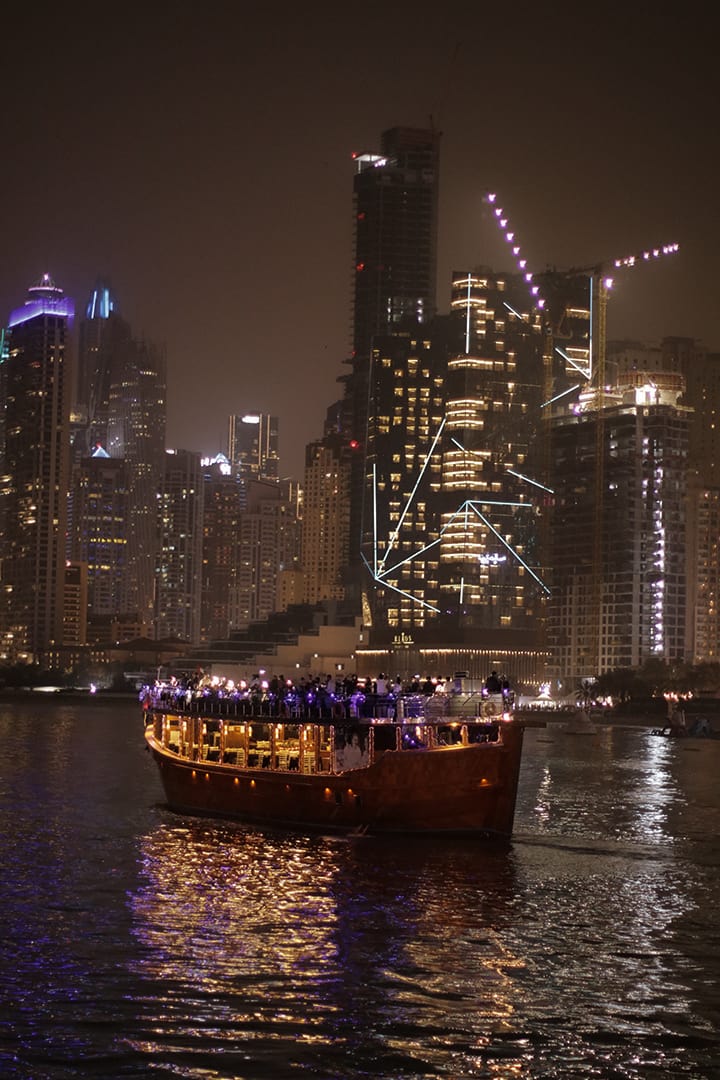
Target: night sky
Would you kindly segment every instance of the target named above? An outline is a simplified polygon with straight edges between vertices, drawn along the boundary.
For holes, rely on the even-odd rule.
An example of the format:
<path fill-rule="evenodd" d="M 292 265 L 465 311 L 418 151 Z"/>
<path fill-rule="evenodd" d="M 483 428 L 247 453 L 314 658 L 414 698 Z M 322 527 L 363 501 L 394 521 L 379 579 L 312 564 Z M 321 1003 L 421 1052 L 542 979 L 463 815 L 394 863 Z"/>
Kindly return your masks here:
<path fill-rule="evenodd" d="M 481 264 L 508 270 L 511 263 L 482 195 L 489 189 L 499 191 L 531 268 L 582 266 L 676 240 L 680 254 L 619 276 L 607 319 L 609 336 L 657 340 L 664 335 L 692 336 L 720 352 L 719 132 L 715 26 L 694 14 L 661 15 L 662 5 L 581 9 L 574 5 L 422 4 L 298 4 L 199 4 L 35 4 L 2 18 L 2 115 L 0 321 L 24 299 L 26 287 L 47 270 L 81 308 L 98 274 L 108 276 L 134 330 L 168 346 L 168 445 L 213 453 L 224 447 L 228 413 L 257 409 L 279 415 L 282 471 L 300 479 L 305 443 L 320 435 L 326 408 L 338 397 L 350 340 L 352 151 L 378 150 L 381 130 L 398 125 L 434 126 L 442 132 L 438 302 L 446 311 L 451 271 Z"/>

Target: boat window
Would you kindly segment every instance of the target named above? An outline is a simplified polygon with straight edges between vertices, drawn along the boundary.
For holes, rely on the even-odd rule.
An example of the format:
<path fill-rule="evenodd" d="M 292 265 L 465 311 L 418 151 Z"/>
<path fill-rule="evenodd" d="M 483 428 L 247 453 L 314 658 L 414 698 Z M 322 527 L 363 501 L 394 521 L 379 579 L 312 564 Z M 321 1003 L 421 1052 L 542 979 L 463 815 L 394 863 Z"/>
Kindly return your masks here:
<path fill-rule="evenodd" d="M 249 767 L 260 767 L 267 768 L 271 766 L 271 739 L 270 724 L 253 722 L 247 725 L 248 737 L 248 752 L 247 763 Z"/>
<path fill-rule="evenodd" d="M 438 725 L 437 730 L 437 744 L 441 746 L 450 746 L 461 742 L 462 735 L 461 732 L 461 725 L 458 723 L 451 723 L 453 724 Z"/>
<path fill-rule="evenodd" d="M 403 725 L 402 732 L 402 743 L 403 749 L 417 749 L 426 748 L 429 743 L 429 730 L 426 725 L 416 724 Z"/>
<path fill-rule="evenodd" d="M 374 738 L 375 753 L 396 749 L 396 728 L 394 724 L 378 724 L 373 726 Z"/>
<path fill-rule="evenodd" d="M 468 724 L 468 741 L 471 743 L 479 743 L 484 742 L 497 741 L 498 737 L 498 725 L 495 723 L 482 723 L 478 724 Z"/>

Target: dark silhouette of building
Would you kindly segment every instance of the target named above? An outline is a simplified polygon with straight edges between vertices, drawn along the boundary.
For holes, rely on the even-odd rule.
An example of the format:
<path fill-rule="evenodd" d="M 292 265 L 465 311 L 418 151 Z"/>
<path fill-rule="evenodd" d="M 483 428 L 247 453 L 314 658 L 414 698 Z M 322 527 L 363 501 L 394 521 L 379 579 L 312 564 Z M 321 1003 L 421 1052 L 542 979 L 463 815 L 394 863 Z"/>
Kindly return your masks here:
<path fill-rule="evenodd" d="M 357 167 L 353 185 L 353 201 L 355 222 L 354 271 L 353 346 L 355 356 L 367 360 L 374 335 L 391 333 L 410 321 L 424 323 L 433 318 L 436 308 L 437 233 L 439 134 L 431 130 L 397 127 L 382 133 L 380 153 L 361 153 L 353 156 Z"/>

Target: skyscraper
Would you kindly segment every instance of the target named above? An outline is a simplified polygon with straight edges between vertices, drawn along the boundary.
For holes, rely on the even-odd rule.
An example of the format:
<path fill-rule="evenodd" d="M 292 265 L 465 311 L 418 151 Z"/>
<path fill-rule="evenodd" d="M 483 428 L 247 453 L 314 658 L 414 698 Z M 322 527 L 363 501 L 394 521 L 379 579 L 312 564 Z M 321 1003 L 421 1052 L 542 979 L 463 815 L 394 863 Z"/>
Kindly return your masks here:
<path fill-rule="evenodd" d="M 353 347 L 355 356 L 367 360 L 374 335 L 391 333 L 409 322 L 427 322 L 435 314 L 436 302 L 438 175 L 439 134 L 431 130 L 396 127 L 382 133 L 380 153 L 362 153 L 354 155 L 357 170 L 353 186 L 355 233 Z"/>
<path fill-rule="evenodd" d="M 359 607 L 363 573 L 360 552 L 363 523 L 370 511 L 365 502 L 364 457 L 367 450 L 368 413 L 375 406 L 369 398 L 369 379 L 373 339 L 428 323 L 435 314 L 436 302 L 439 133 L 430 130 L 396 127 L 382 133 L 380 152 L 355 154 L 356 172 L 353 185 L 354 249 L 353 326 L 351 372 L 346 381 L 346 426 L 351 441 L 360 450 L 351 458 L 351 503 L 349 568 L 346 575 L 349 604 Z"/>
<path fill-rule="evenodd" d="M 129 544 L 128 526 L 126 464 L 123 459 L 111 458 L 100 446 L 92 455 L 84 457 L 76 464 L 74 481 L 71 546 L 73 558 L 87 567 L 88 633 L 91 642 L 110 641 L 113 620 L 126 610 L 127 553 Z"/>
<path fill-rule="evenodd" d="M 229 417 L 228 436 L 228 458 L 233 474 L 246 483 L 253 479 L 268 479 L 277 480 L 279 475 L 278 418 L 258 412 L 248 412 L 243 414 L 234 414 Z"/>
<path fill-rule="evenodd" d="M 73 303 L 46 273 L 37 285 L 30 287 L 25 305 L 12 312 L 8 321 L 10 336 L 7 357 L 0 366 L 0 398 L 5 404 L 4 477 L 1 493 L 5 506 L 0 517 L 5 525 L 2 540 L 2 597 L 0 617 L 4 653 L 11 659 L 27 659 L 42 662 L 48 648 L 62 643 L 65 543 L 70 444 L 69 433 L 72 370 L 71 331 L 74 312 Z"/>
<path fill-rule="evenodd" d="M 685 387 L 682 375 L 676 373 L 630 371 L 620 376 L 618 386 L 585 391 L 576 406 L 557 413 L 552 420 L 552 454 L 555 490 L 550 532 L 552 568 L 548 628 L 554 675 L 571 684 L 617 668 L 637 668 L 649 658 L 674 663 L 688 659 L 686 616 L 686 509 L 689 408 L 679 403 Z M 599 478 L 603 487 L 602 514 L 597 514 L 597 460 L 605 464 Z"/>
<path fill-rule="evenodd" d="M 251 623 L 264 621 L 278 609 L 278 576 L 282 571 L 300 568 L 300 525 L 299 514 L 301 495 L 298 485 L 292 481 L 251 480 L 248 486 L 246 507 L 240 516 L 238 563 L 231 618 L 232 629 L 246 629 Z"/>
<path fill-rule="evenodd" d="M 344 595 L 341 572 L 347 560 L 350 503 L 349 496 L 349 463 L 338 437 L 334 439 L 326 434 L 324 438 L 306 446 L 304 478 L 302 531 L 303 603 L 315 604 L 325 600 L 341 600 Z"/>
<path fill-rule="evenodd" d="M 203 512 L 202 472 L 200 455 L 186 450 L 173 450 L 166 453 L 164 470 L 158 499 L 160 530 L 156 591 L 156 638 L 176 637 L 195 644 L 199 640 L 200 624 L 202 571 Z"/>
<path fill-rule="evenodd" d="M 240 518 L 241 514 L 240 483 L 232 473 L 228 459 L 223 454 L 202 461 L 203 491 L 202 586 L 200 640 L 206 642 L 229 637 L 231 606 L 231 598 L 234 593 L 238 562 Z"/>
<path fill-rule="evenodd" d="M 692 409 L 689 418 L 686 501 L 687 519 L 687 626 L 688 653 L 694 663 L 715 662 L 720 655 L 720 620 L 718 559 L 718 518 L 720 511 L 720 425 L 718 421 L 720 406 L 720 355 L 710 353 L 696 340 L 683 337 L 665 337 L 658 346 L 632 341 L 611 342 L 608 347 L 609 368 L 618 372 L 620 378 L 641 374 L 651 381 L 657 372 L 675 373 L 684 377 L 685 389 L 682 401 Z"/>
<path fill-rule="evenodd" d="M 433 650 L 455 666 L 479 675 L 477 663 L 487 664 L 488 650 L 518 678 L 536 675 L 544 585 L 538 563 L 537 496 L 544 489 L 538 478 L 540 462 L 533 459 L 540 410 L 543 369 L 543 325 L 522 279 L 481 269 L 453 275 L 452 314 L 414 331 L 375 338 L 370 375 L 365 505 L 373 510 L 365 516 L 364 557 L 373 579 L 371 647 L 400 645 L 400 657 L 380 659 L 380 667 L 423 666 L 415 649 Z"/>
<path fill-rule="evenodd" d="M 114 459 L 123 459 L 126 464 L 127 503 L 127 552 L 125 586 L 121 614 L 133 616 L 150 634 L 154 617 L 156 560 L 158 539 L 157 496 L 164 468 L 166 413 L 166 365 L 164 351 L 150 342 L 135 337 L 129 324 L 120 316 L 117 304 L 107 284 L 100 282 L 91 293 L 80 329 L 79 377 L 77 391 L 79 410 L 86 416 L 86 452 L 91 453 L 100 445 Z"/>

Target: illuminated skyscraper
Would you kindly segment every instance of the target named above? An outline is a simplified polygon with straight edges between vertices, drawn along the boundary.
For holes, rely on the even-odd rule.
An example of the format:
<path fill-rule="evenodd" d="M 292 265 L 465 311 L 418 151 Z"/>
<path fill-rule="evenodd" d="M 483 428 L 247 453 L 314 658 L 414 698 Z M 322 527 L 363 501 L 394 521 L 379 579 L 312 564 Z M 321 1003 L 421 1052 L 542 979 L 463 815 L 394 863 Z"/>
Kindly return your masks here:
<path fill-rule="evenodd" d="M 230 626 L 231 598 L 235 590 L 238 561 L 241 503 L 241 489 L 238 479 L 232 475 L 229 461 L 223 454 L 202 461 L 203 489 L 202 587 L 200 640 L 204 642 L 228 638 Z"/>
<path fill-rule="evenodd" d="M 123 359 L 131 345 L 130 327 L 117 315 L 116 301 L 107 283 L 99 281 L 91 293 L 86 306 L 85 318 L 80 319 L 77 380 L 75 391 L 76 413 L 85 420 L 85 453 L 93 453 L 97 446 L 107 447 L 108 413 L 112 382 L 124 365 Z"/>
<path fill-rule="evenodd" d="M 348 603 L 360 613 L 363 576 L 360 548 L 371 510 L 365 501 L 364 458 L 367 452 L 368 425 L 374 406 L 368 396 L 373 338 L 428 325 L 435 313 L 436 301 L 439 134 L 431 130 L 396 127 L 382 133 L 379 152 L 354 154 L 356 169 L 353 186 L 354 248 L 353 322 L 351 371 L 346 381 L 346 417 L 343 424 L 348 442 L 357 448 L 351 459 L 349 564 L 345 574 Z M 418 329 L 413 336 L 424 337 L 423 331 Z"/>
<path fill-rule="evenodd" d="M 129 545 L 128 526 L 126 464 L 123 459 L 112 458 L 100 447 L 91 456 L 83 458 L 75 468 L 73 501 L 73 530 L 71 550 L 75 559 L 87 567 L 88 635 L 91 642 L 109 640 L 113 618 L 126 611 L 127 554 Z"/>
<path fill-rule="evenodd" d="M 347 560 L 350 507 L 349 490 L 350 466 L 339 438 L 326 437 L 306 446 L 304 479 L 302 527 L 303 603 L 314 604 L 326 600 L 341 600 L 344 595 L 341 572 Z"/>
<path fill-rule="evenodd" d="M 87 643 L 88 596 L 87 567 L 86 563 L 76 563 L 69 561 L 66 564 L 64 581 L 63 620 L 63 646 L 68 647 L 84 647 Z"/>
<path fill-rule="evenodd" d="M 79 410 L 86 415 L 86 451 L 92 454 L 99 444 L 113 459 L 124 459 L 126 466 L 127 500 L 127 553 L 125 584 L 120 615 L 134 615 L 149 635 L 153 624 L 155 599 L 155 574 L 158 537 L 157 496 L 164 469 L 166 413 L 166 365 L 164 351 L 151 343 L 134 337 L 130 326 L 119 314 L 117 304 L 107 285 L 100 283 L 91 293 L 80 329 L 79 377 L 77 391 Z"/>
<path fill-rule="evenodd" d="M 366 508 L 362 549 L 366 602 L 363 621 L 373 627 L 373 640 L 418 632 L 437 612 L 438 589 L 437 500 L 442 467 L 440 454 L 430 454 L 444 419 L 444 389 L 447 361 L 444 336 L 427 327 L 425 337 L 420 328 L 374 339 L 371 362 L 364 501 Z"/>
<path fill-rule="evenodd" d="M 601 393 L 588 389 L 575 405 L 552 417 L 552 454 L 555 491 L 551 517 L 550 546 L 552 563 L 548 629 L 554 676 L 572 684 L 609 670 L 640 667 L 649 658 L 673 663 L 688 660 L 686 625 L 686 511 L 689 408 L 679 404 L 684 388 L 683 376 L 673 373 L 627 372 L 616 386 Z M 594 465 L 600 456 L 605 464 L 600 479 L 603 486 L 602 515 L 596 514 L 598 473 Z"/>
<path fill-rule="evenodd" d="M 230 416 L 228 432 L 228 458 L 233 474 L 245 482 L 256 479 L 278 480 L 279 474 L 279 453 L 278 418 L 257 412 L 249 412 Z"/>
<path fill-rule="evenodd" d="M 25 304 L 11 313 L 8 324 L 10 334 L 7 357 L 0 365 L 1 399 L 5 406 L 5 432 L 2 494 L 4 533 L 2 539 L 2 596 L 0 608 L 3 653 L 13 659 L 29 659 L 42 663 L 49 648 L 62 643 L 66 520 L 70 446 L 69 428 L 71 396 L 71 334 L 74 306 L 47 274 L 29 292 Z"/>
<path fill-rule="evenodd" d="M 720 582 L 718 557 L 720 494 L 720 355 L 710 353 L 696 340 L 684 337 L 665 337 L 658 346 L 634 341 L 612 341 L 608 347 L 608 369 L 618 373 L 619 380 L 640 375 L 651 381 L 658 372 L 682 375 L 686 389 L 681 401 L 692 409 L 689 419 L 686 498 L 687 522 L 687 653 L 694 663 L 716 662 L 720 656 Z"/>
<path fill-rule="evenodd" d="M 164 469 L 158 499 L 160 530 L 156 591 L 156 639 L 174 637 L 193 643 L 199 642 L 202 575 L 203 509 L 203 485 L 200 455 L 186 450 L 166 452 Z"/>
<path fill-rule="evenodd" d="M 232 629 L 246 629 L 251 623 L 262 622 L 279 609 L 278 600 L 278 579 L 281 572 L 300 569 L 300 517 L 301 493 L 297 484 L 291 481 L 251 480 L 248 486 L 247 505 L 240 518 L 238 564 L 231 617 Z"/>
<path fill-rule="evenodd" d="M 451 316 L 428 326 L 426 339 L 417 333 L 375 339 L 370 379 L 366 489 L 366 504 L 364 557 L 374 583 L 371 647 L 401 645 L 397 656 L 380 656 L 379 667 L 396 669 L 404 662 L 422 668 L 421 655 L 432 658 L 432 669 L 445 662 L 478 675 L 490 656 L 510 668 L 517 679 L 536 673 L 543 597 L 547 592 L 539 562 L 536 504 L 543 491 L 535 437 L 539 421 L 543 367 L 543 327 L 520 277 L 481 270 L 453 275 Z"/>

